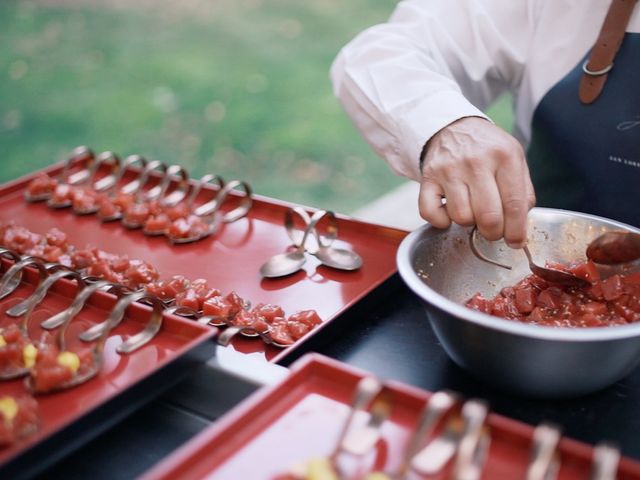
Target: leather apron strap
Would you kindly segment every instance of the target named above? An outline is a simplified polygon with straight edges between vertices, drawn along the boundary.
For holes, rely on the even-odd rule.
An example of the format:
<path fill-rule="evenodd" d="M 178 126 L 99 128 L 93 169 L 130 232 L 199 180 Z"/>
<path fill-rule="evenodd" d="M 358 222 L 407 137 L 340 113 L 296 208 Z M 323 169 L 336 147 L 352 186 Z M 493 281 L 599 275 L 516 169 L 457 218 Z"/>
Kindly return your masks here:
<path fill-rule="evenodd" d="M 604 21 L 598 38 L 587 61 L 582 65 L 583 74 L 580 81 L 579 90 L 580 101 L 584 104 L 589 104 L 595 101 L 601 93 L 607 78 L 607 74 L 613 66 L 613 62 L 623 40 L 628 23 L 637 0 L 612 0 L 611 4 Z"/>

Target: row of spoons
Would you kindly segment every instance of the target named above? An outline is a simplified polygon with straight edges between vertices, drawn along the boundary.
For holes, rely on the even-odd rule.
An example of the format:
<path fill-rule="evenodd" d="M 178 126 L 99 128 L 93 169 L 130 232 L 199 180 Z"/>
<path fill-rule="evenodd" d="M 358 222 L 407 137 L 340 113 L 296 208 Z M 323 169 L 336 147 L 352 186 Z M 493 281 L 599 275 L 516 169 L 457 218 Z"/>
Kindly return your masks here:
<path fill-rule="evenodd" d="M 59 209 L 70 207 L 78 216 L 96 214 L 101 222 L 120 221 L 127 229 L 142 229 L 143 233 L 150 236 L 165 235 L 171 243 L 177 244 L 194 242 L 217 233 L 222 225 L 233 222 L 247 215 L 252 206 L 252 189 L 246 182 L 237 180 L 227 183 L 218 175 L 206 174 L 198 181 L 191 180 L 187 171 L 179 165 L 168 166 L 159 160 L 148 161 L 140 155 L 131 155 L 123 161 L 113 152 L 103 152 L 97 156 L 87 147 L 79 147 L 74 150 L 57 177 L 39 176 L 30 183 L 24 195 L 28 202 L 46 202 L 49 207 Z M 203 190 L 206 185 L 213 187 L 214 197 L 198 204 L 199 197 L 211 196 Z M 122 185 L 127 173 L 134 177 Z"/>

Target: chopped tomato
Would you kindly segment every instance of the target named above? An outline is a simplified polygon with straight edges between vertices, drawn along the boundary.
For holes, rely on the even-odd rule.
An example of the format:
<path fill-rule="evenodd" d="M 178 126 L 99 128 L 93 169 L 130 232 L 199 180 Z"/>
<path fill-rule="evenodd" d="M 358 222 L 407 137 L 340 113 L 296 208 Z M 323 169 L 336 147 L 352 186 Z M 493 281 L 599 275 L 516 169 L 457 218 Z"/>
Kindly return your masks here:
<path fill-rule="evenodd" d="M 532 286 L 528 286 L 521 288 L 515 289 L 515 305 L 520 313 L 530 313 L 536 305 L 537 296 L 535 291 Z"/>
<path fill-rule="evenodd" d="M 308 333 L 312 328 L 312 327 L 304 323 L 297 321 L 290 321 L 286 324 L 292 339 L 297 340 Z"/>
<path fill-rule="evenodd" d="M 464 304 L 468 307 L 508 319 L 548 326 L 563 327 L 600 327 L 610 325 L 619 325 L 640 320 L 640 273 L 616 274 L 602 280 L 593 262 L 583 264 L 570 267 L 571 271 L 593 282 L 585 287 L 567 287 L 547 284 L 534 275 L 527 277 L 512 287 L 504 287 L 494 299 L 486 299 L 477 293 Z M 554 264 L 554 268 L 561 268 Z"/>
<path fill-rule="evenodd" d="M 260 303 L 251 311 L 262 317 L 267 323 L 271 323 L 277 318 L 284 318 L 285 314 L 284 310 L 280 306 L 273 304 L 268 304 Z"/>
<path fill-rule="evenodd" d="M 570 269 L 571 273 L 592 283 L 600 280 L 600 275 L 596 265 L 591 261 L 587 261 L 576 266 Z"/>
<path fill-rule="evenodd" d="M 165 213 L 160 213 L 160 214 L 149 217 L 144 224 L 144 230 L 147 232 L 156 232 L 163 233 L 170 225 L 170 219 Z"/>
<path fill-rule="evenodd" d="M 5 395 L 0 397 L 0 446 L 6 446 L 11 444 L 23 437 L 36 431 L 39 424 L 39 410 L 37 401 L 32 396 L 28 395 L 11 396 Z"/>
<path fill-rule="evenodd" d="M 45 235 L 46 241 L 49 245 L 56 246 L 63 248 L 67 248 L 67 236 L 64 232 L 59 229 L 54 227 L 49 230 Z"/>
<path fill-rule="evenodd" d="M 216 296 L 208 299 L 203 303 L 202 309 L 204 315 L 209 315 L 225 319 L 230 318 L 232 309 L 232 304 L 223 297 L 221 296 Z"/>
<path fill-rule="evenodd" d="M 604 298 L 609 301 L 614 300 L 620 297 L 624 292 L 624 285 L 620 275 L 614 275 L 600 282 L 601 287 Z"/>
<path fill-rule="evenodd" d="M 291 315 L 288 319 L 289 322 L 298 322 L 308 326 L 312 328 L 322 323 L 322 321 L 315 310 L 306 310 L 304 311 L 300 311 Z"/>
<path fill-rule="evenodd" d="M 48 174 L 40 174 L 29 183 L 27 187 L 27 191 L 33 196 L 51 195 L 55 189 L 58 183 L 56 179 L 51 178 Z"/>
<path fill-rule="evenodd" d="M 177 294 L 175 298 L 176 305 L 185 307 L 190 308 L 196 311 L 200 310 L 202 306 L 199 300 L 199 297 L 196 291 L 192 288 L 188 288 L 188 289 L 184 291 Z"/>

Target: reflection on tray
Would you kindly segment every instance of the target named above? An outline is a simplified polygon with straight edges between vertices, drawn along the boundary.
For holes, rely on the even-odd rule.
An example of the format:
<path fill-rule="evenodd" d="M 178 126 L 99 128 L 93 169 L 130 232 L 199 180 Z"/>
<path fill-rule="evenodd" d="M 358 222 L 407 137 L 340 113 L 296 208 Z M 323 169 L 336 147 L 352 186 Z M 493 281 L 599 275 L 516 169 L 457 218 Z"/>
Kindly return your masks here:
<path fill-rule="evenodd" d="M 394 479 L 516 479 L 539 480 L 556 478 L 569 479 L 640 479 L 640 464 L 621 456 L 617 447 L 604 442 L 594 447 L 562 437 L 558 426 L 543 423 L 535 428 L 491 413 L 486 402 L 480 399 L 464 399 L 455 393 L 444 391 L 430 393 L 396 383 L 385 382 L 339 362 L 310 353 L 294 364 L 290 375 L 280 384 L 257 393 L 146 474 L 144 480 L 179 478 L 215 478 L 219 480 L 245 478 L 270 480 L 353 479 L 381 480 Z"/>

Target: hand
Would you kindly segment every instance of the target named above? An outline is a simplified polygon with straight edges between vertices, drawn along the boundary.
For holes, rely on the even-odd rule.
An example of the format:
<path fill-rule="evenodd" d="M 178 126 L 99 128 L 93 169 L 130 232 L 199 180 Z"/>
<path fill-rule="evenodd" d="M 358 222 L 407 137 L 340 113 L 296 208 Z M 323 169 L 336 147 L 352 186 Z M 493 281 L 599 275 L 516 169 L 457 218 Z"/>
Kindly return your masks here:
<path fill-rule="evenodd" d="M 500 128 L 480 117 L 465 117 L 454 122 L 441 130 L 429 140 L 423 166 L 419 202 L 420 215 L 435 227 L 446 228 L 453 222 L 465 226 L 476 224 L 481 234 L 490 241 L 503 238 L 508 245 L 514 248 L 522 248 L 526 240 L 526 222 L 528 210 L 535 205 L 535 195 L 523 149 L 517 140 Z M 442 204 L 442 197 L 446 198 L 446 205 Z"/>

